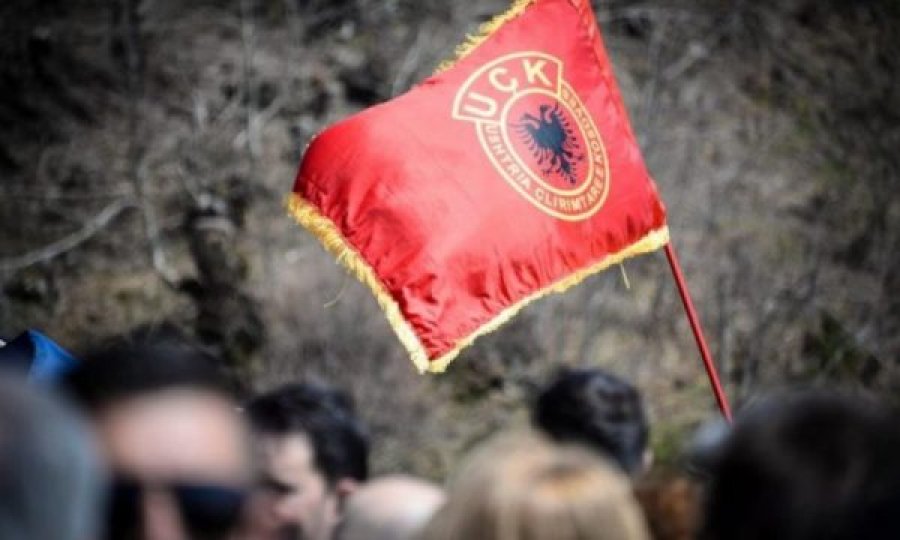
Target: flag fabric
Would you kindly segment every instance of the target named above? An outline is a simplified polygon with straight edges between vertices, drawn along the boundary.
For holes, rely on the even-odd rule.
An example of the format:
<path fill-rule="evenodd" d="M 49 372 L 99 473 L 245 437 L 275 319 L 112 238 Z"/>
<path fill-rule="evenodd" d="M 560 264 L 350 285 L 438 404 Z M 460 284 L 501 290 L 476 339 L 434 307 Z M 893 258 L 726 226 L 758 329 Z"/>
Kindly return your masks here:
<path fill-rule="evenodd" d="M 495 329 L 532 300 L 567 288 L 623 259 L 659 248 L 668 241 L 665 210 L 640 154 L 589 0 L 520 0 L 458 49 L 457 58 L 405 94 L 336 123 L 315 137 L 305 152 L 288 205 L 292 214 L 371 289 L 419 371 L 441 371 L 473 339 Z"/>

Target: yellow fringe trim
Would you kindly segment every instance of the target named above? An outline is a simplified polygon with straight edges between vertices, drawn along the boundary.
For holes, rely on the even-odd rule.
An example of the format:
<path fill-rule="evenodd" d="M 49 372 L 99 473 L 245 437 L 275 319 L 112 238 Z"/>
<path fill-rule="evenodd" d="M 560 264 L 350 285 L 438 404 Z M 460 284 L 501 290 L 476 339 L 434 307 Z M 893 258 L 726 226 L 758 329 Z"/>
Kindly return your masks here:
<path fill-rule="evenodd" d="M 401 312 L 398 304 L 390 295 L 372 268 L 358 252 L 348 243 L 334 223 L 319 212 L 317 208 L 293 192 L 287 199 L 288 211 L 302 226 L 311 232 L 335 258 L 373 292 L 390 325 L 409 354 L 412 361 L 420 373 L 428 371 L 434 373 L 443 372 L 456 356 L 478 338 L 497 329 L 512 318 L 520 310 L 533 301 L 552 293 L 561 293 L 588 277 L 628 258 L 653 251 L 669 242 L 669 232 L 666 226 L 650 232 L 637 242 L 614 254 L 610 254 L 598 263 L 575 273 L 522 299 L 515 304 L 505 309 L 460 342 L 450 351 L 429 362 L 426 350 Z"/>
<path fill-rule="evenodd" d="M 335 256 L 338 262 L 354 274 L 356 278 L 369 288 L 375 296 L 390 325 L 409 354 L 412 361 L 420 373 L 427 371 L 429 366 L 427 353 L 412 328 L 403 316 L 399 306 L 387 291 L 375 272 L 365 260 L 346 240 L 338 228 L 331 220 L 320 213 L 317 208 L 293 192 L 288 196 L 287 207 L 290 214 L 305 228 L 318 238 L 328 252 Z"/>
<path fill-rule="evenodd" d="M 468 55 L 502 26 L 522 13 L 529 6 L 536 0 L 514 0 L 509 8 L 504 12 L 495 16 L 490 20 L 480 25 L 475 35 L 468 35 L 465 41 L 456 47 L 453 58 L 444 61 L 440 63 L 435 71 L 435 75 L 451 67 L 464 57 Z"/>

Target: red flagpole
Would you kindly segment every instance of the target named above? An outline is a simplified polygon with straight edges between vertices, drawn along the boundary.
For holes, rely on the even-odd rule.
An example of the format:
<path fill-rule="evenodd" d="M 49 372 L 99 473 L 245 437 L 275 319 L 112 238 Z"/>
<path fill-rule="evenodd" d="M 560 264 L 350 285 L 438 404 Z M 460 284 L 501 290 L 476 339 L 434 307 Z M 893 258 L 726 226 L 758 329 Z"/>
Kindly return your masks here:
<path fill-rule="evenodd" d="M 719 408 L 722 414 L 729 423 L 732 421 L 731 409 L 720 382 L 716 367 L 705 340 L 698 316 L 695 309 L 674 248 L 670 240 L 664 249 L 678 289 L 686 313 L 694 336 L 702 358 L 707 375 Z"/>

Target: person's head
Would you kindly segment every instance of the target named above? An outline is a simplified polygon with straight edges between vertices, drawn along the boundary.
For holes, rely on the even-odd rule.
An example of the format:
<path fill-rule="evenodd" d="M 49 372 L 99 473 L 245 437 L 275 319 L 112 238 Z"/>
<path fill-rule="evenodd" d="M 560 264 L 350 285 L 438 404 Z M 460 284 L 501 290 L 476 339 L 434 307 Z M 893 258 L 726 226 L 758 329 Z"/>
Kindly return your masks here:
<path fill-rule="evenodd" d="M 335 532 L 334 540 L 413 540 L 444 501 L 444 490 L 429 482 L 409 476 L 387 476 L 370 481 L 358 490 L 349 500 L 342 519 Z"/>
<path fill-rule="evenodd" d="M 648 540 L 647 529 L 626 477 L 615 467 L 596 454 L 577 446 L 555 444 L 533 435 L 504 436 L 477 452 L 450 486 L 447 501 L 426 527 L 421 538 L 430 540 Z"/>
<path fill-rule="evenodd" d="M 650 455 L 647 448 L 648 426 L 641 397 L 637 390 L 630 384 L 600 369 L 576 369 L 564 371 L 541 392 L 535 404 L 532 416 L 534 425 L 557 441 L 583 444 L 612 458 L 623 470 L 632 475 L 642 472 L 649 465 Z"/>
<path fill-rule="evenodd" d="M 330 537 L 342 510 L 345 500 L 368 477 L 368 435 L 354 412 L 349 398 L 337 389 L 319 384 L 298 383 L 284 386 L 259 396 L 249 402 L 245 409 L 259 441 L 263 464 L 263 486 L 269 493 L 269 512 L 274 526 L 293 531 L 294 535 L 311 540 L 324 540 Z"/>
<path fill-rule="evenodd" d="M 635 495 L 642 509 L 653 540 L 696 540 L 700 519 L 702 492 L 701 485 L 688 476 L 673 476 L 669 473 L 664 476 L 643 479 L 635 484 Z"/>
<path fill-rule="evenodd" d="M 764 538 L 772 540 L 841 540 L 879 538 L 900 538 L 900 428 L 900 419 L 896 413 L 865 397 L 818 392 L 806 392 L 767 399 L 753 406 L 740 415 L 713 468 L 706 506 L 703 538 L 711 540 L 736 540 Z"/>
<path fill-rule="evenodd" d="M 251 482 L 251 456 L 245 425 L 211 360 L 194 347 L 173 338 L 148 336 L 137 341 L 122 341 L 85 356 L 82 364 L 64 381 L 71 396 L 86 409 L 94 422 L 105 457 L 114 475 L 109 512 L 109 537 L 119 539 L 135 538 L 169 540 L 226 538 L 238 525 L 242 516 L 245 493 Z"/>
<path fill-rule="evenodd" d="M 104 476 L 92 437 L 85 423 L 71 410 L 47 393 L 23 383 L 23 379 L 4 375 L 0 379 L 0 538 L 27 539 L 82 540 L 95 537 L 99 531 Z"/>

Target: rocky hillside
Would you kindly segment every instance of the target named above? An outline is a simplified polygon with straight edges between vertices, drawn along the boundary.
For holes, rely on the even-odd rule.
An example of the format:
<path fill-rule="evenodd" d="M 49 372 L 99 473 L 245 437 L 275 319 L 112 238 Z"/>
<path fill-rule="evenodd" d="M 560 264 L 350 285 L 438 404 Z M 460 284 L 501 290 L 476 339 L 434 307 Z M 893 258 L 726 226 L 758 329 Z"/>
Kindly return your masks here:
<path fill-rule="evenodd" d="M 445 377 L 416 376 L 374 302 L 281 208 L 302 150 L 313 134 L 335 120 L 403 92 L 426 75 L 478 24 L 506 7 L 503 1 L 444 2 L 436 0 L 243 0 L 183 2 L 172 0 L 9 0 L 0 9 L 0 335 L 13 335 L 27 327 L 41 328 L 75 350 L 101 337 L 148 324 L 180 324 L 221 355 L 230 373 L 245 387 L 265 387 L 296 376 L 322 377 L 349 385 L 378 436 L 377 469 L 411 468 L 433 476 L 443 474 L 459 451 L 502 425 L 524 421 L 523 408 L 538 382 L 561 365 L 599 364 L 637 381 L 650 400 L 657 450 L 664 459 L 673 455 L 685 430 L 715 410 L 662 254 L 627 262 L 628 290 L 616 269 L 591 279 L 565 295 L 541 301 L 459 358 Z M 670 212 L 670 227 L 730 393 L 736 402 L 768 388 L 798 382 L 851 384 L 896 394 L 900 342 L 900 197 L 896 194 L 900 175 L 900 47 L 894 33 L 900 11 L 891 0 L 854 2 L 799 0 L 654 2 L 618 0 L 594 4 L 640 141 Z"/>

